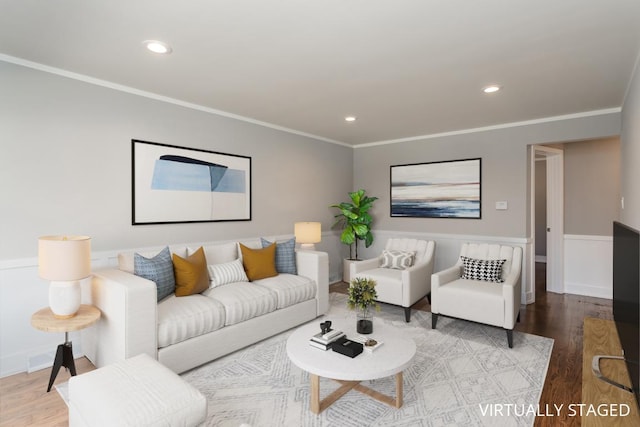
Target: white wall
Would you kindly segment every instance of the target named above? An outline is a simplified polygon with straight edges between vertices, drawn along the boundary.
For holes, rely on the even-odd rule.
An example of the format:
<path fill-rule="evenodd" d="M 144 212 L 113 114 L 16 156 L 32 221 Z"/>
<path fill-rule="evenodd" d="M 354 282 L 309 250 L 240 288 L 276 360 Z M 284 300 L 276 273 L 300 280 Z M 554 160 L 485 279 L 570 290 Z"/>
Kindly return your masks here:
<path fill-rule="evenodd" d="M 30 357 L 53 351 L 63 339 L 62 334 L 46 334 L 30 327 L 30 314 L 47 305 L 47 283 L 37 276 L 37 237 L 46 234 L 85 234 L 91 236 L 95 269 L 103 262 L 102 254 L 126 249 L 161 246 L 166 244 L 228 240 L 266 236 L 292 235 L 294 221 L 321 221 L 323 228 L 323 241 L 317 247 L 330 253 L 331 279 L 340 280 L 343 248 L 331 227 L 334 213 L 328 205 L 344 200 L 352 187 L 353 149 L 347 147 L 117 90 L 18 65 L 0 62 L 0 226 L 0 376 L 24 370 Z M 159 225 L 131 225 L 131 138 L 252 157 L 252 221 Z"/>
<path fill-rule="evenodd" d="M 624 198 L 624 207 L 621 211 L 621 221 L 640 231 L 640 56 L 637 61 L 634 74 L 626 95 L 622 113 L 621 154 L 622 173 L 621 182 L 621 193 Z"/>

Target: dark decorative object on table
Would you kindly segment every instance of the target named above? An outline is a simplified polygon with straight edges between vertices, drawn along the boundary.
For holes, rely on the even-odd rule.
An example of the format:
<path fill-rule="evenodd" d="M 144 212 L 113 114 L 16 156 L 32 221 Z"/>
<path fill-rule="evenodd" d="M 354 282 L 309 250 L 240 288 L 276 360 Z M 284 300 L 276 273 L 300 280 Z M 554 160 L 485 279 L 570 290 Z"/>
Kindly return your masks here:
<path fill-rule="evenodd" d="M 346 336 L 339 339 L 332 343 L 331 347 L 333 351 L 353 358 L 360 354 L 363 350 L 363 346 L 361 343 L 350 340 Z"/>
<path fill-rule="evenodd" d="M 349 308 L 357 310 L 357 333 L 362 334 L 371 334 L 373 331 L 373 316 L 371 308 L 372 307 L 379 311 L 379 306 L 375 300 L 377 297 L 377 293 L 375 289 L 376 284 L 375 280 L 368 278 L 356 278 L 351 281 L 348 293 L 348 299 L 347 303 Z"/>

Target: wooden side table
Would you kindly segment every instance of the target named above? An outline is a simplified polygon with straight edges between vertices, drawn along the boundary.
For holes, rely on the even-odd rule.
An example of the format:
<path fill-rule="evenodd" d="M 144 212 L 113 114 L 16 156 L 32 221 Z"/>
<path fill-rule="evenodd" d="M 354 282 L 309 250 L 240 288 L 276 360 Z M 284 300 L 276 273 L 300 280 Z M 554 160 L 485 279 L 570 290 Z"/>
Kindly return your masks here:
<path fill-rule="evenodd" d="M 31 320 L 31 325 L 35 328 L 47 332 L 65 332 L 65 342 L 57 347 L 57 350 L 47 390 L 49 392 L 60 369 L 63 366 L 69 370 L 72 376 L 76 376 L 76 372 L 72 349 L 72 344 L 69 338 L 69 332 L 81 330 L 93 324 L 100 318 L 101 314 L 99 309 L 91 305 L 82 304 L 77 314 L 73 317 L 65 319 L 56 318 L 49 307 L 43 308 L 32 315 Z"/>

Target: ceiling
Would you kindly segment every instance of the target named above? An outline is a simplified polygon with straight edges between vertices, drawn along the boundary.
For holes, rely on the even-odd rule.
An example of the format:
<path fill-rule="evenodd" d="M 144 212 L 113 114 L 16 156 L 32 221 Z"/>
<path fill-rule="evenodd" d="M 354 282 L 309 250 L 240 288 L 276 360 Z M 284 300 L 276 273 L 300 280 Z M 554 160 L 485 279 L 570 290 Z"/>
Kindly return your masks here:
<path fill-rule="evenodd" d="M 620 109 L 640 50 L 640 0 L 387 0 L 108 0 L 0 0 L 0 59 L 21 63 L 37 62 L 68 76 L 72 73 L 188 103 L 209 110 L 349 145 L 381 142 L 568 115 Z M 169 43 L 174 52 L 163 56 L 145 51 L 141 41 L 155 39 Z M 487 84 L 501 84 L 502 90 L 489 96 L 481 91 Z M 355 123 L 344 122 L 347 115 L 357 116 Z"/>

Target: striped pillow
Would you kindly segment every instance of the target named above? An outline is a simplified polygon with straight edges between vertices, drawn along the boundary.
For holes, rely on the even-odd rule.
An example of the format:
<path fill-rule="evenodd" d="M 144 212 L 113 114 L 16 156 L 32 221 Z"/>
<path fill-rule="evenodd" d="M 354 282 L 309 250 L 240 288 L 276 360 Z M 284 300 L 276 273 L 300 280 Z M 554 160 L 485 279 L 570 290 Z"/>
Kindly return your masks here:
<path fill-rule="evenodd" d="M 247 282 L 249 281 L 245 272 L 242 261 L 239 259 L 230 262 L 219 264 L 209 265 L 208 269 L 211 280 L 210 287 L 211 288 L 231 283 L 240 282 Z"/>

